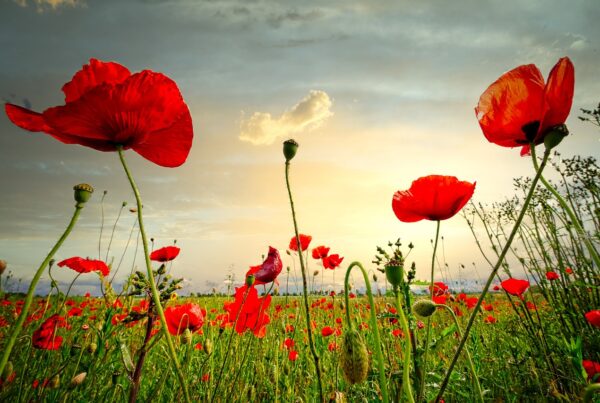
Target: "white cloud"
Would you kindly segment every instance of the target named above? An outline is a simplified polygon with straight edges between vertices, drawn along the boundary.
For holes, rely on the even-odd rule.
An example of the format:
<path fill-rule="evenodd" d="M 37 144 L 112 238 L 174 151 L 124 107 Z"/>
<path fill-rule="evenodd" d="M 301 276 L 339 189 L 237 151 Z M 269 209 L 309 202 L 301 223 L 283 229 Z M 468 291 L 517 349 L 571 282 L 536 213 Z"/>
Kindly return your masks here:
<path fill-rule="evenodd" d="M 279 138 L 288 137 L 292 135 L 307 131 L 313 130 L 325 122 L 326 119 L 333 115 L 331 109 L 333 102 L 329 95 L 323 91 L 315 90 L 311 90 L 307 96 L 294 106 L 280 116 L 275 118 L 269 113 L 261 112 L 255 112 L 248 118 L 242 118 L 240 126 L 240 140 L 250 142 L 255 145 L 266 145 L 271 144 Z"/>

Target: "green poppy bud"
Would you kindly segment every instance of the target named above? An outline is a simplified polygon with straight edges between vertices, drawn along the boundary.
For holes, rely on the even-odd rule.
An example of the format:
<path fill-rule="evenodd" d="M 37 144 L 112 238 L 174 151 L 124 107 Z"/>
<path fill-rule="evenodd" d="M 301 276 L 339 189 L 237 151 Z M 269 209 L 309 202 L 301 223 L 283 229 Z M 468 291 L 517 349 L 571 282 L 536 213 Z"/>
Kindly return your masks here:
<path fill-rule="evenodd" d="M 252 286 L 254 284 L 255 280 L 255 276 L 253 275 L 248 275 L 246 278 L 245 283 L 248 287 Z"/>
<path fill-rule="evenodd" d="M 385 265 L 385 272 L 387 280 L 394 288 L 398 287 L 402 283 L 403 275 L 403 269 L 402 265 Z"/>
<path fill-rule="evenodd" d="M 367 348 L 359 332 L 355 329 L 351 329 L 344 334 L 340 354 L 340 361 L 343 371 L 345 379 L 351 384 L 361 383 L 366 380 L 369 366 Z"/>
<path fill-rule="evenodd" d="M 569 132 L 565 124 L 561 124 L 551 128 L 544 136 L 544 144 L 547 150 L 552 149 L 558 145 L 563 139 L 565 137 L 569 134 Z"/>
<path fill-rule="evenodd" d="M 79 184 L 74 187 L 74 197 L 77 203 L 77 206 L 82 207 L 82 205 L 86 203 L 90 198 L 94 190 L 92 186 L 88 184 Z"/>
<path fill-rule="evenodd" d="M 52 378 L 50 382 L 49 387 L 53 389 L 56 389 L 60 387 L 60 376 L 57 374 Z"/>
<path fill-rule="evenodd" d="M 87 347 L 87 352 L 92 355 L 96 352 L 97 348 L 97 344 L 92 342 Z"/>
<path fill-rule="evenodd" d="M 209 355 L 212 353 L 213 349 L 213 345 L 211 339 L 208 338 L 204 340 L 203 346 L 203 350 Z"/>
<path fill-rule="evenodd" d="M 435 312 L 436 308 L 436 304 L 432 301 L 428 299 L 422 299 L 415 302 L 412 306 L 412 311 L 416 314 L 421 317 L 429 317 Z"/>
<path fill-rule="evenodd" d="M 191 345 L 193 336 L 191 331 L 189 330 L 191 329 L 186 328 L 183 334 L 181 339 L 182 343 L 186 344 Z"/>
<path fill-rule="evenodd" d="M 283 143 L 283 153 L 286 159 L 286 162 L 288 162 L 292 159 L 293 159 L 297 152 L 299 145 L 295 140 L 291 139 L 287 140 Z"/>

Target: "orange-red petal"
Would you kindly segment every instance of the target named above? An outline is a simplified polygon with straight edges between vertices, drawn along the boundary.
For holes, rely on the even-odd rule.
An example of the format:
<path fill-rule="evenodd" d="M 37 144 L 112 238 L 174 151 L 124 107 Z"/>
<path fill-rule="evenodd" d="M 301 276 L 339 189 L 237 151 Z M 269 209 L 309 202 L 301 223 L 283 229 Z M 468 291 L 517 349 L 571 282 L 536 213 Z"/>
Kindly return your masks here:
<path fill-rule="evenodd" d="M 78 99 L 88 91 L 104 83 L 115 84 L 123 83 L 131 74 L 127 68 L 115 62 L 104 62 L 91 58 L 89 64 L 83 66 L 73 77 L 70 82 L 63 85 L 62 90 L 65 94 L 65 103 L 72 102 Z"/>
<path fill-rule="evenodd" d="M 545 103 L 545 111 L 540 129 L 539 136 L 543 136 L 546 130 L 554 126 L 565 123 L 571 109 L 574 91 L 574 84 L 575 78 L 574 67 L 569 58 L 565 57 L 559 60 L 550 72 L 545 89 L 544 97 Z"/>

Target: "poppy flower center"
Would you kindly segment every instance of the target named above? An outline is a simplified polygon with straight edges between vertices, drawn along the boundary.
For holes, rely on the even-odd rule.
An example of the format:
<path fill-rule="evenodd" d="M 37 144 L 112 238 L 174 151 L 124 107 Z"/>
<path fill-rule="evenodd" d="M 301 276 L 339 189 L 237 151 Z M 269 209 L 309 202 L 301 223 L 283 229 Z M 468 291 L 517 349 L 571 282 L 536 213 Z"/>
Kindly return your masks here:
<path fill-rule="evenodd" d="M 526 139 L 527 139 L 527 143 L 522 143 L 525 144 L 532 143 L 537 135 L 540 126 L 540 122 L 541 121 L 537 120 L 528 123 L 522 126 L 521 129 L 525 135 Z"/>

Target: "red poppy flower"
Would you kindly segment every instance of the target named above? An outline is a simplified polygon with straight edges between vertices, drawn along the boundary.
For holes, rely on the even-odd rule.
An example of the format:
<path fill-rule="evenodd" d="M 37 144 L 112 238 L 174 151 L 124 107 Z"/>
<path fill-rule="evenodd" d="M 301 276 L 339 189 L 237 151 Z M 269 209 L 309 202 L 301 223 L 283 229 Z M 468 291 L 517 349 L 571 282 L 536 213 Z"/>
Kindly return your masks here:
<path fill-rule="evenodd" d="M 50 317 L 43 322 L 39 329 L 34 332 L 32 336 L 32 343 L 35 348 L 49 350 L 56 350 L 60 348 L 64 339 L 56 334 L 58 328 L 65 327 L 66 325 L 64 318 L 56 314 Z"/>
<path fill-rule="evenodd" d="M 334 329 L 329 326 L 326 326 L 321 329 L 321 333 L 323 337 L 327 337 L 333 334 L 334 333 Z"/>
<path fill-rule="evenodd" d="M 600 328 L 600 310 L 594 310 L 587 312 L 585 315 L 586 320 L 592 325 L 598 328 Z"/>
<path fill-rule="evenodd" d="M 431 175 L 430 176 L 422 177 L 412 182 L 410 189 L 403 191 L 397 191 L 394 195 L 392 202 L 392 207 L 395 214 L 400 221 L 405 222 L 416 222 L 425 219 L 434 221 L 443 220 L 450 218 L 460 211 L 473 195 L 475 187 L 475 183 L 460 181 L 455 177 L 451 176 Z"/>
<path fill-rule="evenodd" d="M 292 351 L 289 352 L 288 357 L 290 361 L 296 361 L 298 359 L 299 355 L 297 351 L 292 350 Z"/>
<path fill-rule="evenodd" d="M 325 269 L 329 269 L 334 270 L 335 268 L 339 267 L 342 262 L 344 258 L 339 256 L 339 254 L 332 254 L 322 259 L 322 263 Z"/>
<path fill-rule="evenodd" d="M 327 257 L 328 254 L 330 250 L 331 249 L 324 246 L 319 246 L 312 249 L 312 257 L 315 259 L 321 259 Z"/>
<path fill-rule="evenodd" d="M 48 108 L 42 114 L 8 103 L 4 107 L 10 120 L 16 125 L 26 130 L 45 133 L 66 144 L 77 144 L 101 151 L 116 151 L 120 145 L 124 149 L 132 149 L 145 158 L 161 166 L 170 167 L 178 167 L 185 162 L 192 144 L 193 130 L 191 117 L 188 109 L 175 82 L 163 74 L 145 70 L 139 73 L 133 74 L 125 67 L 117 63 L 91 59 L 88 65 L 83 66 L 62 89 L 65 94 L 65 105 Z"/>
<path fill-rule="evenodd" d="M 77 272 L 82 273 L 88 273 L 94 271 L 99 271 L 104 277 L 108 276 L 109 272 L 109 268 L 103 261 L 97 260 L 88 259 L 84 259 L 80 257 L 74 257 L 63 260 L 57 264 L 60 267 L 68 266 L 67 267 Z"/>
<path fill-rule="evenodd" d="M 433 287 L 430 286 L 430 292 L 433 288 L 433 293 L 432 293 L 434 297 L 438 297 L 443 295 L 447 293 L 448 289 L 448 287 L 445 283 L 441 282 L 434 282 Z"/>
<path fill-rule="evenodd" d="M 261 338 L 266 335 L 266 326 L 270 321 L 270 317 L 266 313 L 271 302 L 271 296 L 269 295 L 259 298 L 258 293 L 255 287 L 241 286 L 243 287 L 236 288 L 235 301 L 224 303 L 224 309 L 229 313 L 222 324 L 231 324 L 235 323 L 235 329 L 238 334 L 242 334 L 247 330 L 251 330 L 257 337 Z"/>
<path fill-rule="evenodd" d="M 191 332 L 195 332 L 201 328 L 204 322 L 204 319 L 206 315 L 206 311 L 196 304 L 190 303 L 186 303 L 178 306 L 168 307 L 164 312 L 169 332 L 173 335 L 181 335 L 188 328 Z"/>
<path fill-rule="evenodd" d="M 588 376 L 588 379 L 592 380 L 596 374 L 600 374 L 600 363 L 589 360 L 583 360 L 582 362 L 582 366 L 583 366 Z"/>
<path fill-rule="evenodd" d="M 529 281 L 511 278 L 506 280 L 501 283 L 503 289 L 510 294 L 516 296 L 520 296 L 528 289 L 530 285 Z"/>
<path fill-rule="evenodd" d="M 270 246 L 269 251 L 267 257 L 263 263 L 259 266 L 253 266 L 246 274 L 246 278 L 250 275 L 255 275 L 255 284 L 265 284 L 274 281 L 281 272 L 283 267 L 281 259 L 278 250 Z"/>
<path fill-rule="evenodd" d="M 394 337 L 404 337 L 403 331 L 399 329 L 395 329 L 391 332 Z"/>
<path fill-rule="evenodd" d="M 553 127 L 564 123 L 569 115 L 572 103 L 574 88 L 574 68 L 569 58 L 560 58 L 550 73 L 546 84 L 538 68 L 532 64 L 520 66 L 504 74 L 486 89 L 481 96 L 475 111 L 477 118 L 485 136 L 490 142 L 506 147 L 524 146 L 521 152 L 522 155 L 529 153 L 529 143 L 539 144 L 543 142 L 545 136 Z"/>
<path fill-rule="evenodd" d="M 309 235 L 299 234 L 300 243 L 302 251 L 305 251 L 308 247 L 313 237 Z M 294 251 L 298 251 L 298 249 L 297 240 L 295 236 L 291 238 L 289 245 L 289 249 Z"/>
<path fill-rule="evenodd" d="M 180 248 L 175 246 L 167 246 L 154 251 L 150 255 L 150 259 L 154 261 L 163 262 L 167 262 L 173 260 L 178 256 L 180 252 Z"/>
<path fill-rule="evenodd" d="M 546 276 L 547 280 L 552 281 L 556 280 L 560 277 L 559 276 L 556 272 L 551 271 L 547 271 L 549 272 L 546 272 Z"/>
<path fill-rule="evenodd" d="M 284 347 L 288 349 L 292 349 L 294 347 L 295 343 L 295 341 L 294 340 L 290 338 L 286 338 L 284 341 Z"/>
<path fill-rule="evenodd" d="M 484 322 L 489 324 L 493 324 L 497 322 L 497 320 L 494 316 L 490 315 L 488 315 L 484 320 Z"/>
<path fill-rule="evenodd" d="M 494 291 L 498 291 L 500 290 L 500 286 L 496 285 L 494 285 L 493 289 Z"/>
<path fill-rule="evenodd" d="M 567 267 L 566 269 L 565 267 L 565 272 L 568 274 L 573 274 L 573 270 L 569 267 Z"/>

